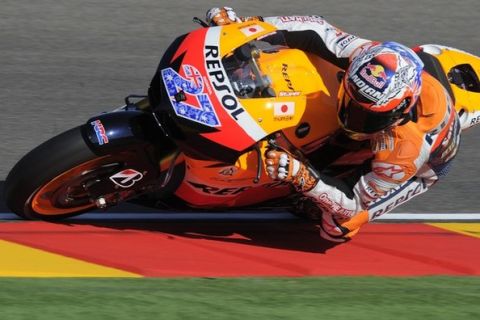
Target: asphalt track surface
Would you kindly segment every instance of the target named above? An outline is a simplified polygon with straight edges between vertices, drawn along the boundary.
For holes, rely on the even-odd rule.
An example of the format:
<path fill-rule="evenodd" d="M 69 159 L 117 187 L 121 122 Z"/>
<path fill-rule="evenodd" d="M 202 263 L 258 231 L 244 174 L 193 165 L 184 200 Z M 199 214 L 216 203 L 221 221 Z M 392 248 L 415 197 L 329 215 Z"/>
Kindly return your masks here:
<path fill-rule="evenodd" d="M 176 1 L 156 0 L 114 0 L 65 1 L 49 0 L 36 1 L 22 0 L 2 0 L 0 11 L 0 97 L 1 104 L 0 123 L 0 180 L 4 179 L 9 170 L 20 157 L 35 146 L 56 134 L 86 121 L 89 117 L 122 104 L 122 98 L 129 93 L 144 94 L 163 51 L 176 36 L 197 27 L 190 21 L 193 16 L 203 16 L 206 9 L 219 3 L 201 0 Z M 438 43 L 460 48 L 480 55 L 480 24 L 478 16 L 480 4 L 477 0 L 453 1 L 445 0 L 365 1 L 301 1 L 256 1 L 248 0 L 236 3 L 229 1 L 220 4 L 231 5 L 242 15 L 259 15 L 318 14 L 345 30 L 365 38 L 380 40 L 394 40 L 410 45 L 426 43 Z M 400 212 L 476 212 L 480 207 L 478 166 L 480 158 L 478 151 L 480 128 L 475 128 L 466 134 L 454 167 L 450 175 L 429 192 L 401 207 Z"/>

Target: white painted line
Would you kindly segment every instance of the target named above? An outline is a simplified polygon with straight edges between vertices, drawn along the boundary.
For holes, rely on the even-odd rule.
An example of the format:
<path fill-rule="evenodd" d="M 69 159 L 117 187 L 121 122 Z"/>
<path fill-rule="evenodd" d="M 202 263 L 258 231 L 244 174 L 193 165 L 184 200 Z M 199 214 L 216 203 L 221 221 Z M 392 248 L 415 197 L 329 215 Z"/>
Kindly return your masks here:
<path fill-rule="evenodd" d="M 480 213 L 390 213 L 382 216 L 374 221 L 381 221 L 404 220 L 402 221 L 409 220 L 417 220 L 421 221 L 438 220 L 444 220 L 467 221 L 480 220 Z"/>
<path fill-rule="evenodd" d="M 287 212 L 231 212 L 227 213 L 201 212 L 196 213 L 192 212 L 152 213 L 122 213 L 97 212 L 93 213 L 86 213 L 79 216 L 70 218 L 65 221 L 102 220 L 106 221 L 111 220 L 135 221 L 170 220 L 228 220 L 232 221 L 245 220 L 293 220 L 298 218 Z M 390 213 L 382 216 L 374 221 L 480 221 L 480 213 Z M 12 213 L 0 213 L 0 220 L 21 220 L 19 217 Z"/>
<path fill-rule="evenodd" d="M 20 218 L 12 213 L 0 213 L 0 220 L 16 220 Z"/>

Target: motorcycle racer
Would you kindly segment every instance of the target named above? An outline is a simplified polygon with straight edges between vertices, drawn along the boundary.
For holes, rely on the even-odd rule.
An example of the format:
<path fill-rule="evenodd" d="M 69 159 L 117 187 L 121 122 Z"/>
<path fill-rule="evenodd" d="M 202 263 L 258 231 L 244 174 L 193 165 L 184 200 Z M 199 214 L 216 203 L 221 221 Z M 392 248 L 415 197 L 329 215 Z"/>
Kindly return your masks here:
<path fill-rule="evenodd" d="M 461 127 L 450 96 L 441 84 L 432 76 L 423 70 L 423 63 L 415 52 L 400 44 L 393 42 L 377 43 L 346 33 L 331 25 L 320 16 L 252 17 L 239 18 L 230 7 L 209 9 L 206 21 L 212 25 L 221 25 L 259 19 L 276 26 L 279 30 L 283 30 L 287 44 L 291 47 L 314 53 L 345 70 L 338 92 L 337 115 L 344 139 L 367 142 L 374 157 L 347 179 L 334 178 L 323 173 L 313 165 L 301 161 L 285 150 L 271 149 L 266 154 L 266 168 L 270 178 L 289 182 L 301 193 L 312 200 L 323 211 L 320 232 L 322 237 L 331 241 L 344 242 L 356 234 L 362 225 L 386 213 L 427 190 L 441 177 L 447 173 L 459 147 Z"/>

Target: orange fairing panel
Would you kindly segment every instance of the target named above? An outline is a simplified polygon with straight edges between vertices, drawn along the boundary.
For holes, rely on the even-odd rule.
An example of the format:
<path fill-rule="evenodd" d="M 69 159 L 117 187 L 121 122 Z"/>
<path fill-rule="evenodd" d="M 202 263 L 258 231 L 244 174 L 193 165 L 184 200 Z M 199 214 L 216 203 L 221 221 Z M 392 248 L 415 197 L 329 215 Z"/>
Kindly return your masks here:
<path fill-rule="evenodd" d="M 250 21 L 245 23 L 228 25 L 221 27 L 216 27 L 222 31 L 219 34 L 220 54 L 221 58 L 230 53 L 235 49 L 248 42 L 249 41 L 263 37 L 276 31 L 277 30 L 274 26 L 264 22 L 258 21 Z"/>
<path fill-rule="evenodd" d="M 318 106 L 318 103 L 330 105 L 329 99 L 335 99 L 337 89 L 331 87 L 324 76 L 335 79 L 335 74 L 321 74 L 318 63 L 320 58 L 309 56 L 301 51 L 287 48 L 279 44 L 272 44 L 260 40 L 276 31 L 273 26 L 259 21 L 252 21 L 247 23 L 200 29 L 188 34 L 178 47 L 169 64 L 162 66 L 161 75 L 171 106 L 178 123 L 190 133 L 195 132 L 209 142 L 223 146 L 234 151 L 243 151 L 273 132 L 295 127 L 303 120 L 307 105 Z M 250 73 L 252 82 L 261 82 L 261 87 L 256 86 L 255 92 L 260 94 L 256 97 L 242 96 L 239 84 L 233 81 L 232 75 L 238 71 L 242 72 L 245 66 L 256 71 Z M 234 50 L 243 46 L 252 50 L 252 57 L 239 59 Z M 265 50 L 256 46 L 260 44 L 276 46 L 276 50 Z M 233 66 L 226 67 L 226 58 L 234 62 Z M 177 94 L 181 91 L 184 96 L 180 100 Z M 327 112 L 329 121 L 331 113 Z"/>
<path fill-rule="evenodd" d="M 187 170 L 183 182 L 177 190 L 176 195 L 186 202 L 193 206 L 200 207 L 210 207 L 214 206 L 218 208 L 224 207 L 241 206 L 246 206 L 277 198 L 285 197 L 291 193 L 291 187 L 288 183 L 271 180 L 262 167 L 260 179 L 257 184 L 254 181 L 257 175 L 258 161 L 259 154 L 252 150 L 241 155 L 234 164 L 217 163 L 210 161 L 206 161 L 190 159 L 186 159 Z M 266 152 L 267 144 L 265 141 L 260 148 L 260 157 Z"/>

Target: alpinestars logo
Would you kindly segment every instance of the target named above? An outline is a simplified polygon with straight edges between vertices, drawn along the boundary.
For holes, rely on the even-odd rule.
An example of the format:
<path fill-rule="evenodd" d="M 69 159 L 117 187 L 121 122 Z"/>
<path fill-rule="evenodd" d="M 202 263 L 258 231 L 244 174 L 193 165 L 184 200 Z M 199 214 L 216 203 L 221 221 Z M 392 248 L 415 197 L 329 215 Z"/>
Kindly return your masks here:
<path fill-rule="evenodd" d="M 131 187 L 137 182 L 143 179 L 143 174 L 135 170 L 131 169 L 127 169 L 117 173 L 109 178 L 114 184 L 119 186 L 123 188 L 127 188 Z"/>
<path fill-rule="evenodd" d="M 381 177 L 396 180 L 400 180 L 405 177 L 405 173 L 404 171 L 400 166 L 383 163 L 375 163 L 372 168 L 374 173 Z"/>

